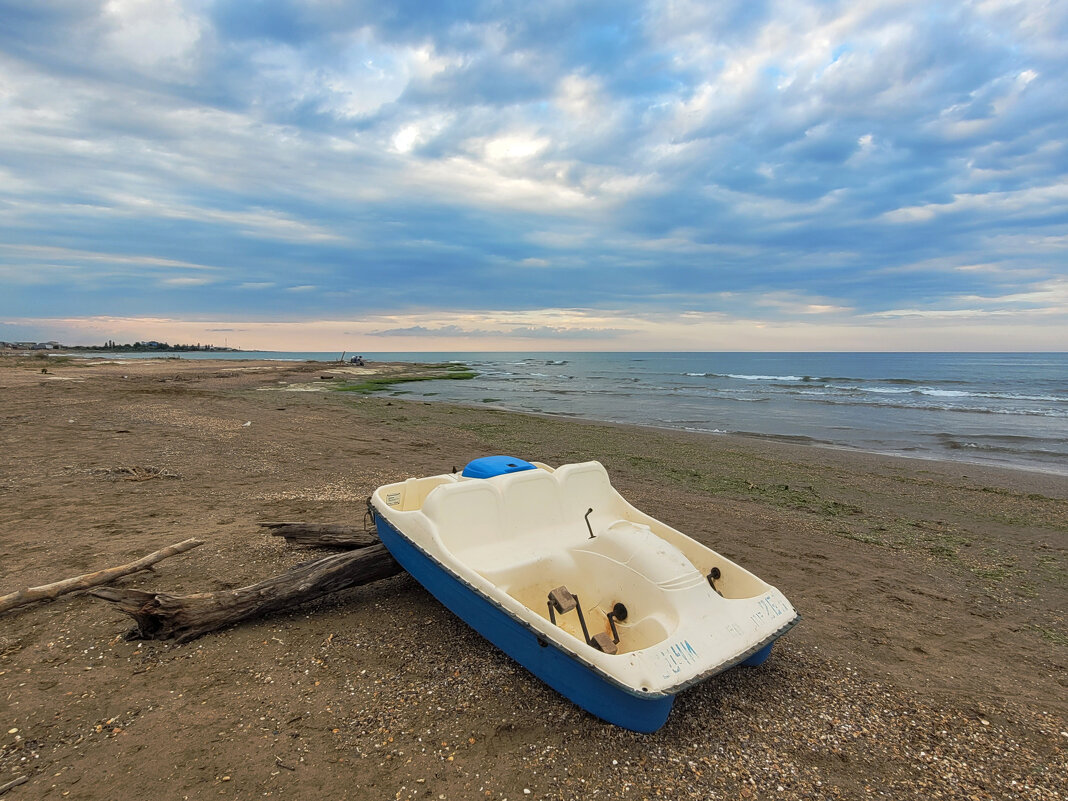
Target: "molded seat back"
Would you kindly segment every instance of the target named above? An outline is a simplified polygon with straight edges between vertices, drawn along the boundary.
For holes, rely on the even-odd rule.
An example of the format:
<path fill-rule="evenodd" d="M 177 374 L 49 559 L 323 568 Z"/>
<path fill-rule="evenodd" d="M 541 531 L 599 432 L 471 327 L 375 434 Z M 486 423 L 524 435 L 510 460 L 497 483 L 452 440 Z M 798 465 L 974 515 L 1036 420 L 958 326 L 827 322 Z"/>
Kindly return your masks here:
<path fill-rule="evenodd" d="M 437 487 L 426 496 L 422 511 L 433 524 L 443 546 L 477 570 L 494 570 L 531 561 L 547 553 L 560 552 L 580 544 L 588 538 L 585 516 L 588 509 L 594 510 L 589 519 L 595 534 L 624 515 L 626 504 L 614 490 L 603 467 L 597 461 L 564 466 L 553 472 L 537 469 L 501 475 L 486 479 L 463 480 Z"/>
<path fill-rule="evenodd" d="M 507 538 L 502 512 L 500 494 L 492 484 L 482 481 L 467 481 L 439 487 L 429 493 L 423 505 L 422 511 L 435 526 L 442 544 L 456 555 L 470 549 L 502 542 Z"/>
<path fill-rule="evenodd" d="M 561 487 L 561 511 L 566 520 L 582 519 L 589 508 L 594 509 L 589 519 L 594 532 L 625 516 L 627 505 L 612 486 L 605 468 L 598 462 L 587 462 L 561 466 L 554 474 Z"/>
<path fill-rule="evenodd" d="M 503 515 L 507 536 L 518 541 L 550 539 L 564 521 L 561 509 L 561 496 L 560 487 L 554 475 L 540 470 L 531 470 L 507 475 L 497 483 L 503 502 Z M 581 525 L 581 517 L 577 522 Z"/>

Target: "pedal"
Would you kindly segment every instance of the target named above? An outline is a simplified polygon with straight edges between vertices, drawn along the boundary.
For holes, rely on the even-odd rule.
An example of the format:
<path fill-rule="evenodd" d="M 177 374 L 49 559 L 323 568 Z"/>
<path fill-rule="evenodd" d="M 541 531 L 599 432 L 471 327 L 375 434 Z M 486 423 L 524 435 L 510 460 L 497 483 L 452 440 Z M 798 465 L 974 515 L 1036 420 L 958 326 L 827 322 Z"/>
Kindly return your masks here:
<path fill-rule="evenodd" d="M 564 586 L 560 586 L 549 592 L 548 597 L 549 603 L 560 613 L 565 613 L 577 607 L 578 603 L 574 595 Z"/>
<path fill-rule="evenodd" d="M 593 635 L 589 643 L 599 650 L 607 654 L 616 654 L 618 649 L 616 644 L 613 640 L 611 636 L 604 632 Z"/>

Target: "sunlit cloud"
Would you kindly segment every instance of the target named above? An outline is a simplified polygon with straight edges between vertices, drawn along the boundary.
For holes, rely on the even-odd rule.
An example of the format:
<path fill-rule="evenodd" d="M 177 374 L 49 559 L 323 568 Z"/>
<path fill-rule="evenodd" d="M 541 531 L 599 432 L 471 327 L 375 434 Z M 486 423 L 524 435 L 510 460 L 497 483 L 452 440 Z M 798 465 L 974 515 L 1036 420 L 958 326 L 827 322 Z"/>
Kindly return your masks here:
<path fill-rule="evenodd" d="M 173 277 L 161 279 L 161 283 L 166 286 L 179 287 L 188 287 L 205 286 L 215 282 L 211 278 L 195 277 Z"/>

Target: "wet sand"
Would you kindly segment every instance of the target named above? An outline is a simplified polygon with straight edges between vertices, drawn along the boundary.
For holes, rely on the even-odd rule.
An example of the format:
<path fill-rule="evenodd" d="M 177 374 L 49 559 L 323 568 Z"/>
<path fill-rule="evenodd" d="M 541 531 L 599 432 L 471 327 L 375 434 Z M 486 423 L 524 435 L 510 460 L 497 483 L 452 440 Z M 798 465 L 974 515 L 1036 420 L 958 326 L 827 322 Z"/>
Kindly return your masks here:
<path fill-rule="evenodd" d="M 331 385 L 342 368 L 324 364 L 131 360 L 124 365 L 4 359 L 0 367 L 0 593 L 118 564 L 193 535 L 207 544 L 120 582 L 121 586 L 183 593 L 243 586 L 318 554 L 289 547 L 256 526 L 263 519 L 359 524 L 373 488 L 408 476 L 445 472 L 481 455 L 505 453 L 554 464 L 598 458 L 632 503 L 713 547 L 782 589 L 804 617 L 761 668 L 734 670 L 681 694 L 665 728 L 652 736 L 625 732 L 594 719 L 544 686 L 482 640 L 404 574 L 181 645 L 123 640 L 131 622 L 105 603 L 81 593 L 0 616 L 0 784 L 27 775 L 5 798 L 225 797 L 486 798 L 1064 798 L 1068 793 L 1068 622 L 1068 482 L 1061 476 L 880 456 L 723 436 L 707 436 L 406 401 L 403 395 L 302 391 Z M 126 467 L 162 470 L 159 478 L 133 482 Z"/>

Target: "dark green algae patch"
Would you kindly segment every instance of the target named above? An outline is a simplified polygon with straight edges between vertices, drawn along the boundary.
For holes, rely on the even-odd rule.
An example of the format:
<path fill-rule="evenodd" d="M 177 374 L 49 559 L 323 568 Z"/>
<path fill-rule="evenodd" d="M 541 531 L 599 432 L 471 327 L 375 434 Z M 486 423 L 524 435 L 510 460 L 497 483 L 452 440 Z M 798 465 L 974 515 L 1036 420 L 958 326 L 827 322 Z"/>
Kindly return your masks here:
<path fill-rule="evenodd" d="M 474 378 L 479 374 L 465 365 L 454 363 L 424 364 L 412 364 L 410 369 L 384 374 L 374 374 L 360 381 L 343 383 L 331 388 L 333 391 L 354 393 L 368 395 L 385 390 L 397 384 L 436 380 L 466 380 Z"/>

